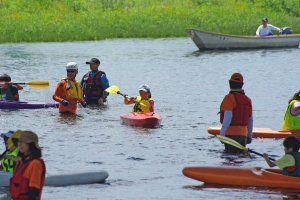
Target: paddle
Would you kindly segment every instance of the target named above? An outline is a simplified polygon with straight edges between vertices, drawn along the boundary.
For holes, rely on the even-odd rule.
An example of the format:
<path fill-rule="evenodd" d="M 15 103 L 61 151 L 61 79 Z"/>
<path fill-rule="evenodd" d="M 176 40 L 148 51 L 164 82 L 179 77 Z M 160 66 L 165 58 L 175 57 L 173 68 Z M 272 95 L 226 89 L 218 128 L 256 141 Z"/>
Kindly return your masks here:
<path fill-rule="evenodd" d="M 23 85 L 30 85 L 31 87 L 38 88 L 45 88 L 49 86 L 49 82 L 44 80 L 36 80 L 27 82 L 19 83 L 13 83 L 14 85 L 18 84 Z M 8 82 L 0 82 L 0 84 L 8 84 Z"/>
<path fill-rule="evenodd" d="M 249 148 L 244 147 L 244 146 L 232 139 L 224 136 L 217 135 L 216 137 L 222 142 L 233 146 L 243 150 L 246 151 L 250 152 L 263 157 L 263 155 L 259 153 L 249 149 Z M 275 161 L 275 159 L 271 158 L 269 158 L 270 160 Z"/>
<path fill-rule="evenodd" d="M 22 132 L 22 130 L 18 130 L 14 132 L 11 137 L 8 138 L 7 143 L 7 148 L 0 156 L 0 161 L 3 157 L 7 152 L 8 151 L 12 151 L 13 149 L 11 148 L 15 147 L 16 148 L 13 143 L 12 140 L 12 138 L 18 138 Z"/>
<path fill-rule="evenodd" d="M 122 93 L 119 91 L 119 87 L 117 86 L 111 86 L 105 90 L 107 92 L 111 94 L 118 94 L 123 96 L 124 97 Z M 140 103 L 142 111 L 145 112 L 150 112 L 149 107 L 150 109 L 150 103 L 148 101 L 142 100 Z"/>

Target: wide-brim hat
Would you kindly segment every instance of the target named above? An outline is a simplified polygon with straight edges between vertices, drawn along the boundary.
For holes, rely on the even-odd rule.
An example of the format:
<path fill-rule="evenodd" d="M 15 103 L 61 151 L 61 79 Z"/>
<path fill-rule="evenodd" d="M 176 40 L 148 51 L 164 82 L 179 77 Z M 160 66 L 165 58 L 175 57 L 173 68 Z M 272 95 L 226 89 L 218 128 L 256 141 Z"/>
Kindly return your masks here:
<path fill-rule="evenodd" d="M 12 140 L 15 146 L 17 146 L 18 141 L 20 141 L 29 144 L 27 143 L 32 143 L 32 141 L 35 145 L 37 149 L 41 150 L 41 148 L 38 144 L 38 136 L 34 133 L 31 131 L 23 131 L 20 135 L 20 136 L 16 138 L 12 138 Z"/>

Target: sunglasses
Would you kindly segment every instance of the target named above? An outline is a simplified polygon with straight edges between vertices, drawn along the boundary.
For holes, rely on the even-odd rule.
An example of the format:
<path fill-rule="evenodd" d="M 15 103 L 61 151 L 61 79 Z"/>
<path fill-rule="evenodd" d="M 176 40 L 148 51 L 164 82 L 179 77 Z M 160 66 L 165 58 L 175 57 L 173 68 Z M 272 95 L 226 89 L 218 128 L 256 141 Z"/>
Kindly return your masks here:
<path fill-rule="evenodd" d="M 77 70 L 67 70 L 67 72 L 71 72 L 72 73 L 76 71 Z"/>

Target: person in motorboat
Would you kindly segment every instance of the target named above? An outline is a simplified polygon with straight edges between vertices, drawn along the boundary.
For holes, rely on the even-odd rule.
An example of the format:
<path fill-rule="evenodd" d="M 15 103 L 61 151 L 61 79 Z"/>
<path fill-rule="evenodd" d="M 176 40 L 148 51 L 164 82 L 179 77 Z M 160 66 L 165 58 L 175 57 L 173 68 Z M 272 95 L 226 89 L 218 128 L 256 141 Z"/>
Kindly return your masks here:
<path fill-rule="evenodd" d="M 18 84 L 13 84 L 15 83 L 11 82 L 11 77 L 7 74 L 2 74 L 0 77 L 0 87 L 1 87 L 0 91 L 0 95 L 2 100 L 8 100 L 19 101 L 19 95 L 18 90 L 22 90 L 23 88 L 22 86 Z"/>
<path fill-rule="evenodd" d="M 271 36 L 273 35 L 272 30 L 280 32 L 281 30 L 280 28 L 276 27 L 271 24 L 268 24 L 268 20 L 267 18 L 263 18 L 262 21 L 262 25 L 259 26 L 256 32 L 256 37 Z"/>
<path fill-rule="evenodd" d="M 285 155 L 283 156 L 279 159 L 273 162 L 268 158 L 268 154 L 264 153 L 263 156 L 269 166 L 272 167 L 276 166 L 282 169 L 282 173 L 285 175 L 290 176 L 300 176 L 300 155 L 298 151 L 299 151 L 300 145 L 299 139 L 294 136 L 288 136 L 283 142 L 284 149 Z"/>
<path fill-rule="evenodd" d="M 20 153 L 20 158 L 15 167 L 13 173 L 12 177 L 10 180 L 10 184 L 9 191 L 12 199 L 32 199 L 37 200 L 41 199 L 42 190 L 44 185 L 46 169 L 45 164 L 42 158 L 42 150 L 38 143 L 38 135 L 31 131 L 22 131 L 19 137 L 13 139 L 14 145 L 18 146 Z"/>
<path fill-rule="evenodd" d="M 69 62 L 66 67 L 67 76 L 66 77 L 61 79 L 59 83 L 57 85 L 53 95 L 53 99 L 58 102 L 60 103 L 59 106 L 59 113 L 66 114 L 76 114 L 77 104 L 77 103 L 81 103 L 82 107 L 86 107 L 86 103 L 84 100 L 82 87 L 78 80 L 77 81 L 76 76 L 78 73 L 78 67 L 77 63 L 73 62 Z"/>
<path fill-rule="evenodd" d="M 13 172 L 14 167 L 17 161 L 18 161 L 18 157 L 19 149 L 15 146 L 12 143 L 11 137 L 13 136 L 14 131 L 9 131 L 6 133 L 2 133 L 1 136 L 3 138 L 6 150 L 6 152 L 1 160 L 1 163 L 0 170 L 4 172 Z"/>
<path fill-rule="evenodd" d="M 124 98 L 124 103 L 127 105 L 131 104 L 135 104 L 132 109 L 132 112 L 154 112 L 154 102 L 152 98 L 151 99 L 151 94 L 150 87 L 146 84 L 142 84 L 139 88 L 139 92 L 140 96 L 134 97 L 128 97 L 128 94 L 123 94 Z"/>
<path fill-rule="evenodd" d="M 282 130 L 300 130 L 300 91 L 296 93 L 289 99 L 287 110 L 286 108 L 284 119 L 282 123 Z"/>
<path fill-rule="evenodd" d="M 223 100 L 220 107 L 220 121 L 222 125 L 219 135 L 228 137 L 234 140 L 244 146 L 252 142 L 253 119 L 252 108 L 252 103 L 250 97 L 246 96 L 244 91 L 242 87 L 244 83 L 243 76 L 239 73 L 233 73 L 229 81 L 230 89 L 230 93 L 226 95 Z M 228 144 L 224 144 L 226 150 L 240 151 L 241 150 Z"/>
<path fill-rule="evenodd" d="M 107 101 L 107 97 L 109 94 L 105 91 L 109 86 L 109 82 L 104 71 L 100 71 L 99 68 L 100 64 L 100 60 L 96 58 L 93 58 L 85 63 L 90 65 L 90 70 L 92 71 L 88 71 L 82 78 L 80 82 L 83 88 L 84 92 L 84 98 L 87 103 L 87 104 L 91 104 L 102 105 Z"/>

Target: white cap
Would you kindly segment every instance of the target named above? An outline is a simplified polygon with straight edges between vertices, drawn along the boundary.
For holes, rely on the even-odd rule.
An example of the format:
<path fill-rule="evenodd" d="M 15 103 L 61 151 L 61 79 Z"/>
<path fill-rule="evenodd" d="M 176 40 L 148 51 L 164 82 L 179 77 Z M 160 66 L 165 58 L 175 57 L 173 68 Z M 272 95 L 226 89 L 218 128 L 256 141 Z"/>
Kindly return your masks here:
<path fill-rule="evenodd" d="M 141 90 L 146 92 L 150 92 L 150 87 L 148 85 L 144 84 L 142 84 L 139 88 L 139 92 Z"/>
<path fill-rule="evenodd" d="M 66 67 L 67 70 L 78 70 L 78 66 L 77 63 L 73 62 L 69 62 Z"/>

